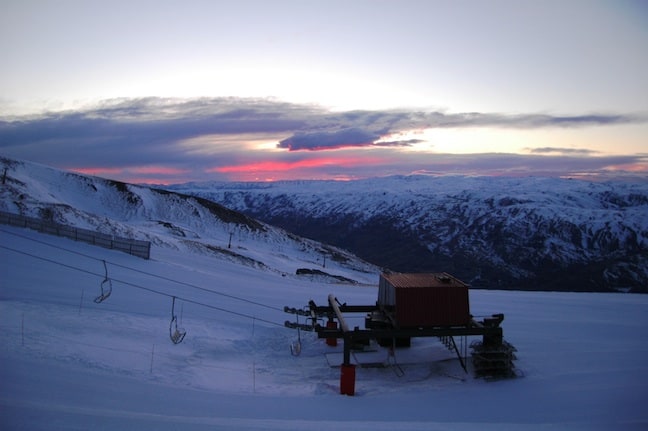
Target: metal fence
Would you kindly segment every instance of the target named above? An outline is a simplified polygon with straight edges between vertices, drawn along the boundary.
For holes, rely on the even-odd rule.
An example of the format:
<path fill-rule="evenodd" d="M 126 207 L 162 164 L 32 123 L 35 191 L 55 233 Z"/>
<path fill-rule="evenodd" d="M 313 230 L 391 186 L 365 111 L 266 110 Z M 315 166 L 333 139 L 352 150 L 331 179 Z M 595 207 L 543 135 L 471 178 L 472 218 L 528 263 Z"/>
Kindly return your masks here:
<path fill-rule="evenodd" d="M 88 243 L 94 245 L 123 252 L 146 259 L 150 259 L 150 242 L 113 236 L 86 229 L 77 228 L 48 221 L 0 211 L 0 223 L 20 227 L 36 230 L 40 232 L 59 236 Z"/>

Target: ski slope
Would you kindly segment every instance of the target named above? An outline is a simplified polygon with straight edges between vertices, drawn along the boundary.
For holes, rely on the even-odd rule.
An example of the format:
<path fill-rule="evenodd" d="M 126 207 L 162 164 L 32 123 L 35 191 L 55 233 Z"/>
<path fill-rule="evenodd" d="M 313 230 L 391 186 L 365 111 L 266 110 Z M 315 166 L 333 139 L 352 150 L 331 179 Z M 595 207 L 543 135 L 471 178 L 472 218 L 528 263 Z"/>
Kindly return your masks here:
<path fill-rule="evenodd" d="M 359 430 L 530 430 L 561 429 L 642 430 L 648 426 L 645 400 L 648 395 L 648 296 L 609 294 L 471 291 L 471 312 L 476 315 L 504 312 L 504 337 L 518 348 L 517 366 L 523 377 L 509 380 L 486 381 L 464 374 L 455 358 L 435 339 L 415 339 L 411 349 L 396 351 L 396 359 L 404 374 L 400 378 L 393 368 L 357 368 L 355 398 L 339 395 L 339 369 L 335 361 L 342 347 L 328 347 L 311 333 L 301 333 L 302 354 L 292 357 L 289 346 L 297 340 L 297 332 L 283 327 L 283 320 L 295 317 L 282 312 L 283 305 L 302 306 L 310 299 L 323 303 L 328 293 L 335 293 L 342 302 L 365 304 L 375 301 L 377 289 L 371 286 L 334 284 L 314 279 L 304 279 L 170 247 L 154 246 L 150 260 L 9 226 L 0 226 L 0 327 L 4 336 L 0 357 L 0 428 L 10 430 L 128 429 L 185 430 L 287 430 L 320 429 Z M 168 339 L 172 297 L 177 295 L 176 312 L 187 334 L 182 344 L 175 345 Z M 104 277 L 104 260 L 114 287 L 110 298 L 99 304 L 93 303 Z M 387 357 L 387 352 L 377 350 L 374 355 Z"/>
<path fill-rule="evenodd" d="M 645 430 L 648 426 L 648 345 L 648 295 L 495 291 L 471 290 L 471 313 L 476 316 L 505 313 L 504 335 L 518 350 L 516 365 L 521 378 L 488 382 L 464 373 L 455 357 L 436 339 L 414 339 L 411 349 L 399 349 L 391 360 L 387 351 L 374 345 L 372 351 L 354 354 L 355 363 L 380 362 L 393 366 L 357 369 L 355 397 L 338 395 L 342 346 L 330 347 L 310 333 L 284 328 L 284 321 L 296 318 L 283 312 L 283 306 L 302 307 L 311 299 L 322 305 L 330 292 L 349 304 L 373 304 L 376 300 L 379 269 L 341 250 L 302 238 L 189 197 L 62 172 L 31 163 L 0 159 L 7 169 L 6 183 L 0 187 L 0 210 L 39 217 L 47 215 L 55 221 L 112 234 L 148 240 L 152 243 L 150 260 L 24 229 L 0 225 L 0 330 L 4 337 L 0 352 L 0 430 L 302 430 L 306 429 L 367 430 Z M 187 331 L 183 342 L 174 346 L 169 337 L 173 298 L 179 326 Z M 316 269 L 354 281 L 341 284 L 335 276 L 296 275 L 299 268 Z M 107 276 L 112 284 L 112 294 L 101 303 L 94 303 Z M 290 355 L 300 336 L 301 356 Z M 362 327 L 363 315 L 349 322 Z"/>

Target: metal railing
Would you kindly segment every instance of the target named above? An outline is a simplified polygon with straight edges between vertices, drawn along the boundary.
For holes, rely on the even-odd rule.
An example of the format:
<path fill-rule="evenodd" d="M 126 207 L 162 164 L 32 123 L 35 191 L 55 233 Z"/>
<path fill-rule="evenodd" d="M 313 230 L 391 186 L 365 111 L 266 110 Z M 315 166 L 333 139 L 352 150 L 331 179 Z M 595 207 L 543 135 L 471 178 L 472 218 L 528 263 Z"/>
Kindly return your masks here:
<path fill-rule="evenodd" d="M 120 237 L 113 236 L 90 230 L 78 228 L 40 219 L 0 211 L 0 223 L 20 227 L 32 229 L 43 233 L 55 235 L 75 240 L 106 248 L 120 251 L 146 259 L 150 259 L 150 242 Z"/>

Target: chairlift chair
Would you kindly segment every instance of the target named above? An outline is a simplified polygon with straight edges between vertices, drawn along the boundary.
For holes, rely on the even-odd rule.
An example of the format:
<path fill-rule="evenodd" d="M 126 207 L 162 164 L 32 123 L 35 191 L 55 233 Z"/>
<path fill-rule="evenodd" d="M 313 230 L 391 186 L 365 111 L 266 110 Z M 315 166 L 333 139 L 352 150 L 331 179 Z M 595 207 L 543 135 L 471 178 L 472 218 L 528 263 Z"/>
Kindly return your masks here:
<path fill-rule="evenodd" d="M 186 330 L 178 327 L 178 321 L 177 317 L 174 312 L 176 296 L 172 297 L 172 307 L 171 316 L 172 316 L 169 327 L 170 339 L 174 344 L 178 344 L 182 342 L 186 334 Z"/>
<path fill-rule="evenodd" d="M 291 354 L 294 356 L 299 356 L 301 353 L 301 340 L 299 322 L 299 314 L 297 314 L 297 331 L 298 337 L 297 341 L 292 342 L 290 346 Z"/>
<path fill-rule="evenodd" d="M 107 299 L 112 293 L 112 281 L 108 278 L 108 274 L 107 267 L 105 260 L 102 260 L 105 271 L 105 276 L 103 281 L 101 282 L 100 287 L 101 292 L 99 296 L 97 296 L 94 300 L 95 303 L 100 303 Z"/>

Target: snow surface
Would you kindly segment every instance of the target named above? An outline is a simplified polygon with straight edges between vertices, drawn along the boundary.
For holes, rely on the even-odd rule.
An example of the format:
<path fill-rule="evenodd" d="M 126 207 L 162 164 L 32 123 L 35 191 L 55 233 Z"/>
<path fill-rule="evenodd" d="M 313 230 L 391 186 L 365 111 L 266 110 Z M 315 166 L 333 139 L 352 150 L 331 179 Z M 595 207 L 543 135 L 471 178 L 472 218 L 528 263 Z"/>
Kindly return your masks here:
<path fill-rule="evenodd" d="M 182 304 L 182 325 L 188 332 L 183 344 L 173 345 L 168 338 L 170 298 L 115 281 L 113 295 L 100 305 L 93 302 L 102 278 L 2 248 L 0 254 L 2 331 L 5 336 L 1 356 L 0 414 L 3 429 L 350 429 L 601 429 L 645 429 L 648 423 L 645 401 L 648 394 L 648 297 L 639 295 L 471 291 L 471 309 L 476 316 L 503 311 L 505 338 L 518 348 L 517 366 L 525 377 L 489 382 L 464 374 L 457 361 L 434 339 L 415 339 L 411 349 L 398 351 L 396 357 L 405 374 L 399 378 L 392 368 L 357 368 L 356 397 L 339 396 L 339 369 L 328 363 L 342 347 L 329 348 L 311 333 L 302 332 L 302 355 L 294 358 L 288 349 L 298 334 L 279 325 L 289 316 L 278 310 L 261 307 L 147 276 L 141 272 L 156 274 L 261 302 L 277 308 L 302 305 L 312 298 L 323 303 L 329 291 L 350 304 L 367 304 L 375 300 L 377 288 L 290 281 L 274 273 L 166 249 L 155 249 L 152 261 L 3 225 L 0 232 L 1 243 L 16 250 L 101 274 L 100 263 L 92 259 L 107 260 L 111 277 L 255 317 L 256 320 L 189 303 Z M 64 250 L 82 253 L 91 259 Z"/>
<path fill-rule="evenodd" d="M 283 312 L 283 306 L 302 307 L 311 299 L 323 304 L 330 292 L 349 304 L 374 304 L 377 294 L 378 271 L 359 262 L 328 262 L 327 271 L 360 281 L 356 284 L 335 284 L 331 278 L 294 276 L 294 269 L 316 264 L 323 255 L 320 246 L 291 237 L 282 240 L 279 229 L 244 237 L 234 248 L 243 256 L 250 256 L 265 265 L 251 265 L 246 260 L 208 251 L 202 244 L 225 241 L 231 225 L 196 220 L 139 189 L 140 209 L 114 207 L 120 196 L 107 200 L 99 182 L 81 184 L 76 192 L 61 175 L 32 167 L 24 171 L 10 171 L 10 179 L 19 173 L 25 213 L 42 207 L 44 198 L 65 209 L 60 214 L 81 227 L 105 226 L 152 240 L 151 260 L 10 226 L 0 226 L 0 329 L 5 336 L 0 353 L 0 430 L 210 430 L 219 429 L 236 430 L 490 430 L 642 430 L 648 428 L 648 295 L 521 292 L 470 290 L 471 312 L 478 317 L 503 312 L 505 339 L 518 348 L 516 365 L 521 378 L 487 381 L 464 373 L 455 357 L 436 339 L 414 339 L 411 348 L 396 351 L 397 367 L 357 368 L 355 397 L 339 395 L 341 346 L 329 347 L 312 333 L 301 332 L 302 355 L 292 357 L 289 346 L 297 341 L 298 333 L 283 326 L 283 321 L 296 318 Z M 175 311 L 187 335 L 182 343 L 174 346 L 168 338 L 172 296 L 178 297 Z M 374 345 L 372 351 L 353 355 L 356 362 L 390 362 L 387 351 Z M 104 277 L 104 260 L 113 284 L 112 296 L 98 305 L 94 301 Z M 195 233 L 192 242 L 150 221 L 161 219 Z M 3 208 L 9 208 L 16 197 L 3 191 Z M 362 327 L 363 315 L 350 322 Z"/>

